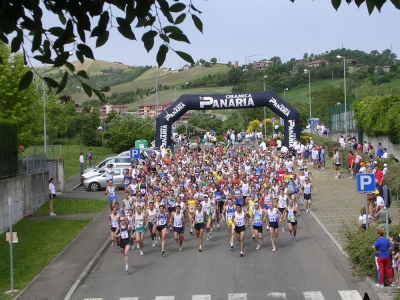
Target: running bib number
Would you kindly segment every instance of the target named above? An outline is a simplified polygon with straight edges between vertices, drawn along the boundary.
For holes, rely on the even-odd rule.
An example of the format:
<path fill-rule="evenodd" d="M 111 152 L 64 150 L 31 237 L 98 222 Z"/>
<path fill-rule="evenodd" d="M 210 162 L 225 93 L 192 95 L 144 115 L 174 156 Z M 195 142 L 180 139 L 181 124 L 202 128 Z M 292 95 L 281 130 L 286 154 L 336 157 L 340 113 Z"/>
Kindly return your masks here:
<path fill-rule="evenodd" d="M 235 222 L 237 226 L 243 226 L 244 224 L 245 223 L 241 221 L 237 221 Z"/>
<path fill-rule="evenodd" d="M 165 225 L 165 223 L 166 223 L 164 219 L 160 219 L 162 220 L 158 220 L 158 225 Z"/>
<path fill-rule="evenodd" d="M 227 217 L 228 220 L 231 220 L 232 218 L 232 214 L 228 214 Z"/>
<path fill-rule="evenodd" d="M 127 239 L 128 237 L 128 232 L 127 231 L 123 231 L 123 233 L 122 231 L 120 235 L 121 239 Z"/>
<path fill-rule="evenodd" d="M 118 221 L 116 220 L 112 220 L 111 223 L 112 223 L 112 227 L 116 228 L 117 226 L 118 228 Z"/>
<path fill-rule="evenodd" d="M 198 223 L 203 223 L 204 222 L 204 218 L 202 217 L 196 217 L 197 224 Z"/>
<path fill-rule="evenodd" d="M 190 211 L 194 211 L 195 207 L 196 206 L 190 205 L 189 208 Z"/>
<path fill-rule="evenodd" d="M 138 228 L 144 227 L 143 226 L 143 221 L 136 221 L 135 223 L 135 227 Z"/>
<path fill-rule="evenodd" d="M 182 222 L 176 222 L 175 220 L 174 225 L 174 227 L 182 227 Z"/>
<path fill-rule="evenodd" d="M 254 223 L 256 224 L 261 223 L 261 219 L 259 218 L 254 218 Z"/>
<path fill-rule="evenodd" d="M 272 222 L 276 222 L 276 217 L 275 216 L 271 216 L 270 218 L 269 216 L 269 221 Z"/>

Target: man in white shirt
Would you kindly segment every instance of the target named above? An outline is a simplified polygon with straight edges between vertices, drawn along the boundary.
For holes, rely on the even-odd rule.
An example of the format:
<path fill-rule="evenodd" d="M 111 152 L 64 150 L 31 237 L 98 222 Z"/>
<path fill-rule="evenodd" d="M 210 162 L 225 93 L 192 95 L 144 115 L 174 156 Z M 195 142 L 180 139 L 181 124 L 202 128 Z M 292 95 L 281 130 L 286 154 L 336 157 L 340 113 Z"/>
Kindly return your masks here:
<path fill-rule="evenodd" d="M 284 155 L 288 154 L 288 150 L 289 151 L 287 147 L 284 145 L 283 147 L 282 145 L 281 152 L 282 153 L 286 154 Z"/>
<path fill-rule="evenodd" d="M 282 147 L 282 142 L 279 138 L 276 142 L 277 146 L 277 150 L 280 151 Z"/>
<path fill-rule="evenodd" d="M 385 162 L 386 160 L 389 156 L 388 155 L 387 148 L 383 148 L 383 153 L 382 158 Z"/>
<path fill-rule="evenodd" d="M 84 168 L 84 159 L 83 152 L 81 152 L 80 155 L 79 159 L 80 167 L 80 176 L 82 176 Z"/>
<path fill-rule="evenodd" d="M 262 141 L 259 146 L 259 147 L 263 149 L 264 152 L 265 150 L 266 152 L 267 148 L 265 141 Z"/>
<path fill-rule="evenodd" d="M 113 165 L 114 164 L 108 164 L 105 170 L 105 175 L 107 183 L 109 180 L 113 180 L 113 175 L 115 172 Z"/>

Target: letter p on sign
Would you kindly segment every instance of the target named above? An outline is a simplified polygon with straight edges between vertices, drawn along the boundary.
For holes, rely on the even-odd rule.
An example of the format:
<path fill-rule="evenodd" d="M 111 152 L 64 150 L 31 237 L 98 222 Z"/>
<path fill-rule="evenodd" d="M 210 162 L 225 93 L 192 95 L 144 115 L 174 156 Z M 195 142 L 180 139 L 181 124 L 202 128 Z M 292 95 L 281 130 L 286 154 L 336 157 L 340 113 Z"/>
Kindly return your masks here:
<path fill-rule="evenodd" d="M 140 157 L 140 149 L 136 148 L 131 148 L 130 151 L 130 158 L 133 159 L 139 159 Z"/>
<path fill-rule="evenodd" d="M 373 174 L 357 174 L 356 177 L 356 182 L 357 192 L 373 192 L 376 190 L 375 183 L 375 175 Z"/>

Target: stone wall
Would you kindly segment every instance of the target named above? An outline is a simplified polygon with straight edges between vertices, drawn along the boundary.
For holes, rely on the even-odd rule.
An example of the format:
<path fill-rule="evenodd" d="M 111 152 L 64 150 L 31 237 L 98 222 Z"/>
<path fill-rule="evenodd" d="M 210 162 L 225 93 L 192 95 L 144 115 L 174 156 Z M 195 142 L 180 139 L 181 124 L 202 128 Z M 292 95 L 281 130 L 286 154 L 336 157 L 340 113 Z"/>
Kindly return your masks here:
<path fill-rule="evenodd" d="M 8 230 L 9 226 L 9 216 L 8 197 L 18 198 L 18 203 L 14 206 L 12 206 L 12 223 L 14 224 L 21 220 L 25 214 L 31 214 L 42 205 L 43 205 L 48 198 L 48 183 L 49 173 L 46 171 L 32 174 L 16 176 L 17 177 L 0 180 L 0 234 Z"/>

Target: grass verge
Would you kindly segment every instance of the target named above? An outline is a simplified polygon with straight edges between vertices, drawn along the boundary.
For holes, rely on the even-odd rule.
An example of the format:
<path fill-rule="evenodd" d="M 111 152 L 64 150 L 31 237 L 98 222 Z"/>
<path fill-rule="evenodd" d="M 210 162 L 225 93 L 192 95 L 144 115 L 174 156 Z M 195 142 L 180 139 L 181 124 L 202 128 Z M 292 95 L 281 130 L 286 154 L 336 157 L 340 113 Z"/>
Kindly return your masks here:
<path fill-rule="evenodd" d="M 13 248 L 14 274 L 14 288 L 20 291 L 27 286 L 34 277 L 42 271 L 88 224 L 92 223 L 92 219 L 75 220 L 67 219 L 48 219 L 44 220 L 36 219 L 23 219 L 13 227 L 13 231 L 18 233 L 18 243 L 14 244 Z M 10 257 L 9 244 L 5 242 L 5 234 L 0 234 L 0 255 L 0 300 L 7 299 L 13 299 L 16 295 L 5 295 L 4 292 L 10 289 Z"/>
<path fill-rule="evenodd" d="M 59 145 L 55 146 L 47 145 L 47 159 L 58 159 L 61 155 L 64 160 L 64 175 L 65 181 L 77 174 L 79 174 L 80 169 L 79 162 L 79 158 L 81 150 L 84 154 L 85 164 L 85 168 L 88 167 L 86 159 L 86 154 L 89 148 L 92 150 L 93 156 L 92 164 L 98 163 L 105 158 L 116 155 L 111 149 L 104 147 L 92 147 L 82 146 L 74 144 L 67 145 Z M 44 148 L 42 145 L 29 147 L 25 150 L 24 155 L 27 155 L 37 153 L 44 153 Z"/>
<path fill-rule="evenodd" d="M 73 214 L 96 213 L 101 212 L 107 205 L 107 200 L 75 200 L 77 199 L 72 200 L 68 199 L 56 198 L 54 204 L 54 210 L 58 215 Z M 49 201 L 48 201 L 32 214 L 34 215 L 47 215 L 49 212 Z"/>

